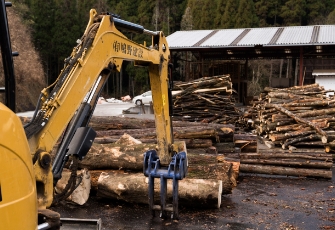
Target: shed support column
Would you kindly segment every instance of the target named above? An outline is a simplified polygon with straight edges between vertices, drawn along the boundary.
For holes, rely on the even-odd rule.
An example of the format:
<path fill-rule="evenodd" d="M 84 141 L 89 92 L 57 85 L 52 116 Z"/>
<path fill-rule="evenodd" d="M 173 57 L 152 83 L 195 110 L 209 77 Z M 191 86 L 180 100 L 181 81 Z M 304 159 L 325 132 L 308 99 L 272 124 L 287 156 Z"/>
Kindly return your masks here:
<path fill-rule="evenodd" d="M 299 66 L 300 70 L 299 71 L 299 86 L 302 86 L 303 84 L 303 47 L 300 47 L 300 58 L 299 63 L 300 61 Z"/>
<path fill-rule="evenodd" d="M 241 85 L 242 87 L 241 74 L 239 74 L 239 77 L 238 82 L 239 80 L 238 86 L 239 98 L 239 102 L 243 102 L 243 103 L 247 102 L 245 100 L 248 95 L 244 95 L 244 93 L 247 93 L 247 85 L 243 86 L 243 87 L 242 89 Z M 244 69 L 244 78 L 247 83 L 248 75 L 248 58 L 246 58 Z M 244 88 L 244 87 L 246 87 L 245 91 Z M 240 91 L 243 89 L 243 92 Z"/>
<path fill-rule="evenodd" d="M 188 51 L 186 51 L 186 65 L 185 78 L 185 82 L 188 82 L 189 80 L 189 68 L 188 55 Z"/>

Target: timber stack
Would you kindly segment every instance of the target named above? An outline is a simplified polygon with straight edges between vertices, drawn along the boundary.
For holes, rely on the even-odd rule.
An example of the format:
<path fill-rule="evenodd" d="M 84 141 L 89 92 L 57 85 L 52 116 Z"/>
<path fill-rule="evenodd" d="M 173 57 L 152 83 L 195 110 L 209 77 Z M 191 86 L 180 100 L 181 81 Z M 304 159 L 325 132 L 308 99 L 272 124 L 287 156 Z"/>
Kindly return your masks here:
<path fill-rule="evenodd" d="M 180 82 L 175 82 L 173 96 L 173 119 L 176 120 L 190 121 L 194 122 L 194 121 L 206 123 L 231 124 L 235 124 L 239 119 L 241 114 L 235 107 L 235 102 L 232 94 L 235 92 L 232 86 L 230 75 L 219 75 L 217 76 L 200 78 L 186 83 Z"/>
<path fill-rule="evenodd" d="M 219 153 L 234 152 L 235 128 L 234 124 L 227 124 L 205 123 L 199 122 L 177 121 L 173 121 L 173 135 L 175 141 L 185 141 L 188 149 L 198 149 L 200 148 L 205 149 L 214 146 Z M 97 137 L 94 142 L 102 144 L 114 143 L 125 133 L 137 139 L 143 143 L 147 143 L 156 144 L 156 133 L 155 120 L 115 117 L 93 117 L 90 126 L 97 131 Z"/>
<path fill-rule="evenodd" d="M 265 173 L 300 176 L 307 176 L 331 178 L 332 156 L 330 153 L 335 151 L 335 99 L 326 95 L 332 90 L 325 90 L 317 84 L 298 86 L 282 89 L 266 87 L 260 96 L 258 102 L 245 114 L 244 118 L 247 123 L 251 124 L 257 134 L 261 139 L 258 145 L 257 154 L 241 154 L 241 171 Z"/>
<path fill-rule="evenodd" d="M 97 137 L 86 157 L 79 164 L 79 168 L 84 169 L 88 169 L 91 175 L 92 190 L 97 196 L 106 198 L 117 199 L 133 203 L 148 203 L 147 192 L 148 181 L 143 172 L 143 156 L 146 151 L 152 149 L 156 149 L 155 121 L 142 119 L 115 117 L 92 117 L 90 124 L 97 132 Z M 206 127 L 201 123 L 177 121 L 173 121 L 175 142 L 176 143 L 183 141 L 186 143 L 188 160 L 188 173 L 187 177 L 179 182 L 179 200 L 181 205 L 190 206 L 195 206 L 199 205 L 209 208 L 219 208 L 221 204 L 221 196 L 227 194 L 231 193 L 233 188 L 236 184 L 239 163 L 227 161 L 217 153 L 216 148 L 212 151 L 204 151 L 213 147 L 213 142 L 233 138 L 233 127 L 230 125 L 216 124 Z M 155 198 L 159 199 L 159 179 L 155 183 Z M 168 190 L 172 188 L 168 183 Z"/>

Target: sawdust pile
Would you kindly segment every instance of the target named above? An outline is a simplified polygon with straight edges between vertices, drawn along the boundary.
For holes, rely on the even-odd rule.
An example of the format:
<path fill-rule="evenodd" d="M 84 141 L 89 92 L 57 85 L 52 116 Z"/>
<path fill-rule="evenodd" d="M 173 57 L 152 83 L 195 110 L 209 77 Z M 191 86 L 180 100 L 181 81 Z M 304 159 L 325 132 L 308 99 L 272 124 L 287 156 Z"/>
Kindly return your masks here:
<path fill-rule="evenodd" d="M 29 27 L 25 25 L 14 7 L 7 7 L 7 15 L 11 39 L 12 51 L 18 51 L 20 56 L 13 57 L 14 63 L 14 70 L 16 81 L 16 112 L 34 110 L 41 90 L 45 87 L 45 78 L 40 58 L 32 42 L 31 33 L 30 35 Z M 0 59 L 0 87 L 5 87 L 4 78 L 4 74 L 2 66 L 2 56 Z M 0 97 L 0 101 L 4 103 L 4 93 Z"/>

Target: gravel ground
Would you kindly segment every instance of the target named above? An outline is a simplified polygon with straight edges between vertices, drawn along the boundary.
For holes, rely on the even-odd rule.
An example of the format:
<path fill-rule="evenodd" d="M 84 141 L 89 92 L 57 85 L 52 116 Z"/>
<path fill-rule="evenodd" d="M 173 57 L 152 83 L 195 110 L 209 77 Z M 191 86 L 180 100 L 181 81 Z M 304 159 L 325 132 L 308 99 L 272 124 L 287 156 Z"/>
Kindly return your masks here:
<path fill-rule="evenodd" d="M 248 229 L 286 229 L 290 230 L 295 229 L 309 230 L 324 229 L 335 229 L 335 179 L 329 180 L 323 179 L 301 178 L 247 174 L 241 174 L 239 178 L 238 184 L 231 194 L 223 196 L 221 208 L 216 210 L 190 209 L 191 208 L 180 207 L 180 217 L 179 221 L 167 220 L 163 220 L 158 217 L 152 218 L 146 205 L 129 204 L 114 200 L 100 199 L 93 194 L 87 203 L 83 206 L 79 206 L 63 202 L 52 209 L 59 212 L 62 217 L 83 218 L 102 218 L 102 229 L 221 229 L 241 230 Z M 333 176 L 335 172 L 335 168 L 333 167 Z"/>

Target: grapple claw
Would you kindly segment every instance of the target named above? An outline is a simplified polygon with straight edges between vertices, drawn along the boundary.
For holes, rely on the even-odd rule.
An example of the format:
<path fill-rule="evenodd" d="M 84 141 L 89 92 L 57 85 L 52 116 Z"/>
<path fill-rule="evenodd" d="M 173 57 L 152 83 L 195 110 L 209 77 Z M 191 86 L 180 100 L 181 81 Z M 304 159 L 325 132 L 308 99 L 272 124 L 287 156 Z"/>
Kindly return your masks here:
<path fill-rule="evenodd" d="M 148 191 L 149 205 L 150 210 L 155 217 L 155 211 L 160 211 L 160 218 L 166 219 L 170 213 L 172 219 L 179 219 L 178 212 L 178 182 L 186 176 L 187 172 L 187 157 L 186 152 L 177 153 L 173 156 L 169 165 L 164 167 L 160 163 L 160 161 L 155 150 L 148 150 L 144 155 L 144 168 L 143 166 L 144 173 L 149 179 Z M 160 178 L 160 205 L 154 205 L 154 178 Z M 167 203 L 167 179 L 172 179 L 172 205 Z"/>

